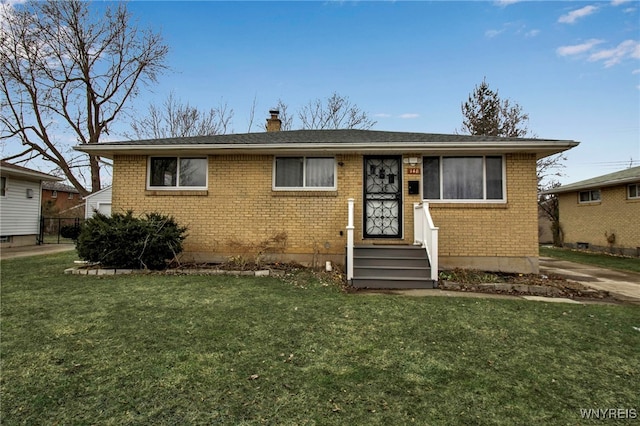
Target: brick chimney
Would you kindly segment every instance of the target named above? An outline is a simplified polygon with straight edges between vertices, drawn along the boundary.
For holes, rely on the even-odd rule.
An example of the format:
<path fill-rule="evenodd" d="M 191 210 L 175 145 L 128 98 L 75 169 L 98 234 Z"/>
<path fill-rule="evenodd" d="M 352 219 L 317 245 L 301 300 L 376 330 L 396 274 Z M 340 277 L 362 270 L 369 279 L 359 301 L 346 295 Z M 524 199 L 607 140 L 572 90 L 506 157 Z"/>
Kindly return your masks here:
<path fill-rule="evenodd" d="M 278 117 L 279 113 L 279 110 L 275 109 L 270 109 L 269 112 L 271 116 L 270 118 L 266 120 L 267 122 L 266 128 L 267 132 L 273 132 L 280 131 L 281 129 L 281 121 Z"/>

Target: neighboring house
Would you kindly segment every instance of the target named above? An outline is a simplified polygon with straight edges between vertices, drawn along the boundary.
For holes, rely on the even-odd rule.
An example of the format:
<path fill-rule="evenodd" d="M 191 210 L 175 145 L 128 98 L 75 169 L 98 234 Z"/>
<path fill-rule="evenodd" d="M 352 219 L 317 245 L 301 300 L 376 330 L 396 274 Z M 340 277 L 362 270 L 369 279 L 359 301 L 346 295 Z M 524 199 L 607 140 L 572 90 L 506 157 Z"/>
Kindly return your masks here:
<path fill-rule="evenodd" d="M 640 166 L 554 188 L 544 194 L 556 194 L 558 198 L 560 225 L 564 238 L 564 244 L 568 247 L 610 252 L 640 257 Z"/>
<path fill-rule="evenodd" d="M 101 213 L 107 216 L 111 215 L 112 186 L 108 186 L 99 191 L 93 193 L 88 195 L 84 198 L 85 202 L 85 219 L 90 218 L 97 212 Z"/>
<path fill-rule="evenodd" d="M 0 166 L 0 248 L 11 247 L 37 244 L 40 231 L 40 222 L 42 187 L 43 181 L 60 181 L 63 180 L 54 176 L 20 166 L 1 161 Z"/>
<path fill-rule="evenodd" d="M 63 217 L 82 217 L 84 213 L 84 202 L 77 189 L 72 186 L 57 182 L 43 181 L 42 198 L 42 215 L 48 217 L 56 216 Z"/>
<path fill-rule="evenodd" d="M 356 245 L 370 248 L 411 246 L 416 242 L 427 244 L 421 235 L 434 234 L 424 227 L 428 222 L 428 211 L 439 230 L 439 243 L 430 248 L 432 258 L 444 268 L 459 267 L 527 273 L 538 271 L 538 240 L 536 160 L 575 147 L 577 142 L 569 141 L 356 130 L 315 130 L 279 131 L 278 111 L 272 111 L 265 133 L 234 134 L 199 137 L 143 140 L 81 145 L 75 149 L 113 159 L 112 212 L 131 210 L 137 213 L 156 211 L 173 215 L 179 223 L 188 227 L 188 237 L 185 241 L 185 258 L 203 261 L 250 253 L 261 254 L 270 259 L 294 260 L 315 266 L 331 261 L 343 265 L 350 256 L 348 238 L 352 234 Z M 381 250 L 374 254 L 356 254 L 357 260 L 347 264 L 347 273 L 376 275 L 374 258 L 390 255 Z M 349 222 L 349 199 L 353 199 L 353 223 Z M 399 275 L 405 267 L 393 267 Z"/>

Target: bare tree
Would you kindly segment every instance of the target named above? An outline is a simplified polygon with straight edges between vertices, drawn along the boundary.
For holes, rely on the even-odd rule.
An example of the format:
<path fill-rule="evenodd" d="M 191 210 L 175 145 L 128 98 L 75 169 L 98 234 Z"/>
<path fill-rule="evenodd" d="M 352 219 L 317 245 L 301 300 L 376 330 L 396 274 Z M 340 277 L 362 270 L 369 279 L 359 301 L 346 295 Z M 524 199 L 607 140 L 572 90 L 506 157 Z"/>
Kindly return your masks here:
<path fill-rule="evenodd" d="M 147 116 L 133 120 L 130 125 L 134 135 L 126 135 L 132 138 L 143 139 L 176 137 L 205 136 L 227 133 L 230 121 L 233 116 L 233 110 L 228 107 L 227 103 L 222 103 L 217 107 L 205 112 L 182 102 L 171 92 L 160 108 L 150 103 Z"/>
<path fill-rule="evenodd" d="M 165 60 L 168 50 L 160 35 L 149 30 L 139 29 L 132 20 L 125 3 L 106 6 L 104 13 L 96 15 L 87 2 L 76 0 L 49 0 L 45 2 L 31 1 L 13 6 L 8 3 L 0 4 L 0 71 L 1 140 L 19 140 L 25 149 L 8 158 L 22 160 L 36 156 L 54 164 L 83 196 L 91 191 L 81 182 L 82 167 L 89 167 L 92 192 L 101 189 L 99 157 L 82 154 L 71 155 L 66 152 L 71 139 L 80 144 L 94 144 L 99 142 L 119 116 L 129 101 L 139 93 L 141 83 L 155 82 L 158 74 L 166 69 Z"/>
<path fill-rule="evenodd" d="M 281 121 L 281 130 L 283 131 L 292 130 L 292 126 L 293 116 L 289 115 L 287 110 L 288 108 L 287 104 L 281 99 L 278 99 L 278 102 L 276 108 L 279 112 L 279 118 Z"/>
<path fill-rule="evenodd" d="M 356 105 L 351 103 L 347 97 L 335 93 L 325 100 L 319 99 L 313 100 L 299 110 L 298 117 L 300 119 L 302 129 L 369 129 L 377 123 L 369 119 L 368 115 L 364 112 Z"/>

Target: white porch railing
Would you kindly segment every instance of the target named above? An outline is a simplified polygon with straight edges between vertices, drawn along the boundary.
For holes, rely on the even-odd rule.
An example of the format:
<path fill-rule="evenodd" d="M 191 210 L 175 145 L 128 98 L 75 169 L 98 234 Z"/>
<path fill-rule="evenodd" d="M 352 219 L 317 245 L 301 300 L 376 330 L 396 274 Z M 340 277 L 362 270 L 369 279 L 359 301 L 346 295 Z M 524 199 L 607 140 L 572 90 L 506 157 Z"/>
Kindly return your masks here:
<path fill-rule="evenodd" d="M 353 275 L 354 267 L 353 269 L 354 246 L 354 203 L 355 199 L 351 198 L 348 201 L 348 223 L 346 228 L 347 234 L 347 280 L 350 281 L 353 279 Z"/>
<path fill-rule="evenodd" d="M 431 280 L 438 281 L 438 236 L 439 228 L 434 226 L 433 221 L 429 212 L 428 203 L 424 202 L 422 203 L 414 203 L 414 244 L 420 245 L 426 249 L 427 255 L 430 263 L 431 271 Z"/>

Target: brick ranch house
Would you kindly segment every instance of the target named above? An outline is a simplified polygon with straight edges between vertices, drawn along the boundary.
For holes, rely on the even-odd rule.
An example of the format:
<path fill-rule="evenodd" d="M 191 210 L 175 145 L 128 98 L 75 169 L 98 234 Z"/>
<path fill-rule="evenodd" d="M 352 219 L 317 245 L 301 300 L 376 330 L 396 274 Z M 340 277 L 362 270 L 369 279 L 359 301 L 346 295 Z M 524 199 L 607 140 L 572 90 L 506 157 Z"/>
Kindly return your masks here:
<path fill-rule="evenodd" d="M 564 245 L 573 248 L 589 249 L 595 251 L 603 251 L 632 256 L 640 256 L 640 166 L 557 187 L 544 193 L 558 196 L 558 209 Z"/>
<path fill-rule="evenodd" d="M 281 131 L 277 111 L 271 111 L 266 133 L 233 134 L 198 137 L 143 140 L 76 146 L 77 150 L 113 159 L 112 211 L 159 212 L 171 215 L 189 228 L 184 258 L 216 261 L 228 256 L 260 253 L 268 259 L 293 260 L 314 266 L 323 266 L 327 260 L 346 267 L 348 279 L 358 287 L 430 287 L 437 278 L 437 268 L 460 267 L 526 273 L 538 273 L 538 247 L 536 159 L 574 148 L 578 142 L 566 140 L 528 139 L 357 130 L 313 130 Z M 426 252 L 434 268 L 429 270 L 428 259 L 410 259 Z"/>

